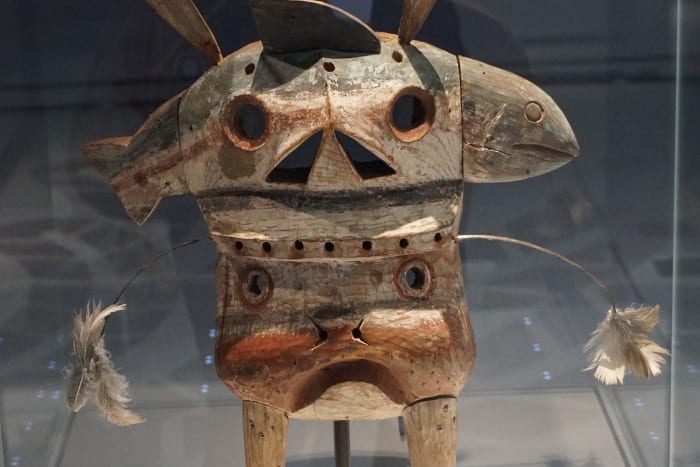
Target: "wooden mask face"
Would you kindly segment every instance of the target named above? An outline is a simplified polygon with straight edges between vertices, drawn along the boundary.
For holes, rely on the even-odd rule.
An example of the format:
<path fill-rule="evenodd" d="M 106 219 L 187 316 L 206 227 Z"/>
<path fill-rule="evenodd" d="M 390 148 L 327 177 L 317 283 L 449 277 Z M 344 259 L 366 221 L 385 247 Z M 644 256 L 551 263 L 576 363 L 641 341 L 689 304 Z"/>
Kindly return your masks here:
<path fill-rule="evenodd" d="M 378 34 L 350 16 L 320 2 L 253 1 L 262 40 L 229 55 L 185 91 L 160 107 L 132 138 L 112 139 L 86 146 L 86 153 L 110 180 L 133 220 L 143 223 L 163 196 L 192 192 L 197 199 L 212 236 L 222 256 L 218 266 L 217 369 L 222 379 L 240 398 L 273 407 L 297 418 L 381 418 L 400 414 L 405 406 L 426 398 L 458 394 L 472 369 L 474 345 L 463 292 L 460 257 L 454 240 L 462 206 L 463 182 L 512 181 L 544 173 L 573 159 L 579 151 L 571 128 L 556 104 L 534 84 L 503 70 L 390 34 Z"/>

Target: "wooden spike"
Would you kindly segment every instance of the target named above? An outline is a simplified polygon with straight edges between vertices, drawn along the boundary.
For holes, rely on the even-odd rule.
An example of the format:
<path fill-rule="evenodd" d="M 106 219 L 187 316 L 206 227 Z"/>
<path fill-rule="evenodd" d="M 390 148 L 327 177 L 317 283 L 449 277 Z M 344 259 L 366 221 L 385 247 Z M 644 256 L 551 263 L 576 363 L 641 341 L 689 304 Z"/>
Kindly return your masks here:
<path fill-rule="evenodd" d="M 243 412 L 242 410 L 246 467 L 285 467 L 285 460 L 288 425 L 288 418 L 283 411 L 264 405 L 249 401 L 243 401 Z"/>
<path fill-rule="evenodd" d="M 455 398 L 450 397 L 422 401 L 415 403 L 404 410 L 403 417 L 406 425 L 410 462 L 411 467 L 455 467 L 456 460 L 457 424 L 456 420 L 457 412 L 457 402 Z"/>
<path fill-rule="evenodd" d="M 208 25 L 192 0 L 145 0 L 149 5 L 172 27 L 182 36 L 193 45 L 199 49 L 206 57 L 216 64 L 218 64 L 224 59 L 217 41 Z"/>
<path fill-rule="evenodd" d="M 265 50 L 270 53 L 277 54 L 323 49 L 372 54 L 379 53 L 381 48 L 380 41 L 371 28 L 354 16 L 336 6 L 323 1 L 311 0 L 251 0 L 251 5 L 261 41 Z"/>
<path fill-rule="evenodd" d="M 416 36 L 420 30 L 429 14 L 432 10 L 437 0 L 404 0 L 398 35 L 401 44 L 409 44 Z"/>

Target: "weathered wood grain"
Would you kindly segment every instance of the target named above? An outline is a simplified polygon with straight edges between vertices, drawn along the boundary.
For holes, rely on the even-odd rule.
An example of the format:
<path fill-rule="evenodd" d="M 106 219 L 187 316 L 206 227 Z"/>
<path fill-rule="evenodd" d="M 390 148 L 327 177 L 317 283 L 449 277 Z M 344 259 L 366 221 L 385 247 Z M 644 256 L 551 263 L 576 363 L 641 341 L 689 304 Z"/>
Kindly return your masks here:
<path fill-rule="evenodd" d="M 288 420 L 284 412 L 279 410 L 249 401 L 243 401 L 242 419 L 243 423 L 245 458 L 247 467 L 284 467 L 286 463 L 285 457 L 287 440 Z"/>
<path fill-rule="evenodd" d="M 181 194 L 188 192 L 180 147 L 180 133 L 178 125 L 178 115 L 181 93 L 167 101 L 155 110 L 131 138 L 109 139 L 87 144 L 83 148 L 84 154 L 105 177 L 109 179 L 131 219 L 138 224 L 145 222 L 163 197 Z"/>
<path fill-rule="evenodd" d="M 272 53 L 283 53 L 325 49 L 369 53 L 376 53 L 379 49 L 379 42 L 370 28 L 360 20 L 335 6 L 321 1 L 295 0 L 250 0 L 259 34 L 266 50 Z"/>
<path fill-rule="evenodd" d="M 332 386 L 322 393 L 320 397 L 311 404 L 289 415 L 292 419 L 311 420 L 378 420 L 400 416 L 406 406 L 392 400 L 380 389 L 373 384 L 361 382 L 344 382 Z"/>
<path fill-rule="evenodd" d="M 501 69 L 461 56 L 459 60 L 462 85 L 462 111 L 464 170 L 464 181 L 476 183 L 515 181 L 539 175 L 553 170 L 574 159 L 579 154 L 579 147 L 573 132 L 564 114 L 554 101 L 541 89 L 526 79 Z"/>
<path fill-rule="evenodd" d="M 336 189 L 340 186 L 348 186 L 352 188 L 358 188 L 363 186 L 363 180 L 353 166 L 347 154 L 338 141 L 334 131 L 328 129 L 323 132 L 321 143 L 321 147 L 318 152 L 311 168 L 309 179 L 307 186 L 310 190 L 331 191 Z"/>
<path fill-rule="evenodd" d="M 411 467 L 454 467 L 456 463 L 457 433 L 457 400 L 453 398 L 438 398 L 429 400 L 421 401 L 407 407 L 402 414 L 405 422 Z"/>
<path fill-rule="evenodd" d="M 455 239 L 463 202 L 463 182 L 509 181 L 546 173 L 578 155 L 578 145 L 564 114 L 541 89 L 521 77 L 414 40 L 436 0 L 405 0 L 399 35 L 375 33 L 352 16 L 320 1 L 252 0 L 253 9 L 262 39 L 221 60 L 218 45 L 191 0 L 147 0 L 171 25 L 218 63 L 189 88 L 157 109 L 132 138 L 109 139 L 86 145 L 84 152 L 110 181 L 134 222 L 143 223 L 163 196 L 190 193 L 195 195 L 221 257 L 217 267 L 216 368 L 221 380 L 242 399 L 247 467 L 284 466 L 287 418 L 323 420 L 406 418 L 412 467 L 455 466 L 457 395 L 470 375 L 475 357 L 474 340 L 463 288 L 462 267 Z M 313 141 L 305 165 L 288 170 L 286 165 Z"/>
<path fill-rule="evenodd" d="M 219 288 L 221 308 L 219 315 L 217 345 L 217 372 L 226 384 L 241 397 L 285 410 L 293 417 L 307 418 L 314 415 L 331 419 L 354 418 L 357 414 L 355 405 L 347 406 L 343 397 L 326 390 L 343 383 L 367 383 L 379 388 L 393 403 L 386 411 L 377 413 L 377 417 L 390 416 L 396 406 L 404 406 L 418 400 L 437 395 L 456 395 L 470 373 L 474 357 L 474 343 L 466 309 L 458 251 L 452 241 L 433 251 L 362 261 L 341 260 L 325 261 L 287 261 L 239 258 L 229 263 L 228 286 Z M 249 270 L 269 273 L 270 295 L 262 306 L 251 304 L 244 295 Z M 403 292 L 400 279 L 413 267 L 422 265 L 423 282 L 412 294 Z M 366 395 L 365 406 L 377 406 L 384 400 L 366 391 L 356 393 Z M 306 409 L 320 399 L 319 405 Z"/>
<path fill-rule="evenodd" d="M 274 254 L 269 256 L 277 258 L 293 258 L 330 257 L 324 248 L 326 241 L 334 242 L 333 258 L 401 253 L 406 251 L 398 245 L 401 238 L 407 238 L 412 246 L 409 251 L 420 245 L 427 249 L 434 248 L 434 233 L 439 232 L 448 233 L 452 228 L 460 212 L 462 196 L 461 180 L 391 189 L 368 189 L 362 193 L 346 192 L 324 193 L 315 197 L 301 194 L 297 191 L 235 191 L 222 195 L 213 195 L 199 198 L 199 205 L 215 239 L 226 251 L 236 255 L 260 256 L 263 241 L 272 243 Z M 306 246 L 302 256 L 289 249 L 296 240 L 302 240 Z M 374 242 L 371 251 L 358 250 L 359 246 L 366 239 Z M 234 251 L 228 247 L 236 241 L 243 242 L 244 249 Z M 370 217 L 366 212 L 374 212 Z M 286 220 L 280 224 L 279 218 Z"/>
<path fill-rule="evenodd" d="M 409 44 L 417 35 L 435 4 L 437 0 L 404 0 L 399 29 L 398 34 L 400 43 L 405 44 Z"/>
<path fill-rule="evenodd" d="M 232 55 L 192 86 L 182 100 L 180 118 L 183 157 L 187 162 L 188 185 L 193 193 L 205 196 L 210 190 L 263 188 L 267 190 L 283 188 L 302 192 L 354 190 L 360 193 L 368 188 L 405 186 L 439 180 L 462 180 L 462 132 L 459 69 L 456 57 L 429 45 L 417 42 L 405 47 L 400 46 L 395 35 L 379 34 L 382 46 L 381 53 L 359 56 L 335 52 L 323 59 L 314 52 L 276 58 L 263 55 L 261 44 L 253 44 Z M 268 174 L 306 140 L 319 131 L 335 131 L 351 137 L 395 170 L 396 175 L 365 179 L 359 187 L 355 178 L 338 178 L 332 190 L 324 188 L 311 178 L 308 183 L 273 183 L 267 180 Z M 434 99 L 435 114 L 427 132 L 417 140 L 403 141 L 395 136 L 391 125 L 392 105 L 396 96 L 410 86 L 423 89 Z M 225 136 L 224 127 L 230 124 L 226 112 L 228 104 L 245 96 L 255 96 L 269 119 L 269 135 L 263 145 L 254 150 L 238 146 Z M 337 146 L 326 144 L 319 148 L 318 158 L 323 158 Z M 327 63 L 333 63 L 333 71 L 326 71 Z M 267 76 L 276 76 L 272 84 Z M 395 54 L 399 54 L 401 61 L 396 61 Z M 254 70 L 247 74 L 252 63 Z"/>

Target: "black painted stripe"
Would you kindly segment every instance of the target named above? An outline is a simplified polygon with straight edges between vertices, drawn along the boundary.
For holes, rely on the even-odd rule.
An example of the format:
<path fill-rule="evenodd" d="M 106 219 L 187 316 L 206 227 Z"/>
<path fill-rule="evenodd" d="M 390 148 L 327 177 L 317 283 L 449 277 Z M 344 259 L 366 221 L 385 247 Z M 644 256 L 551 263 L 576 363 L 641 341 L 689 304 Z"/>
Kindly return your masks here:
<path fill-rule="evenodd" d="M 463 180 L 442 180 L 398 187 L 368 188 L 364 190 L 356 191 L 347 190 L 322 192 L 281 189 L 258 190 L 254 189 L 220 189 L 203 191 L 196 194 L 199 201 L 209 212 L 227 209 L 228 201 L 233 197 L 241 198 L 246 197 L 252 197 L 266 199 L 284 205 L 295 210 L 312 210 L 342 211 L 363 208 L 371 205 L 385 207 L 414 205 L 446 200 L 451 200 L 461 197 L 463 190 Z"/>

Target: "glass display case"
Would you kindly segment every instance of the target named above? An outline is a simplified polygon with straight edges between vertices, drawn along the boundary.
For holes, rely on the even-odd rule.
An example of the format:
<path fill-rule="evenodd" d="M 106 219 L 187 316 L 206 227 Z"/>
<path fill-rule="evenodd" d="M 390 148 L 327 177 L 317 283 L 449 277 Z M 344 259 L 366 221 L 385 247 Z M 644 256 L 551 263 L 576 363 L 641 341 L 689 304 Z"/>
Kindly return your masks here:
<path fill-rule="evenodd" d="M 700 466 L 700 314 L 700 173 L 699 150 L 700 3 L 692 1 L 611 0 L 573 1 L 439 0 L 417 39 L 522 75 L 547 91 L 567 114 L 582 150 L 579 159 L 552 173 L 516 183 L 466 184 L 460 232 L 507 235 L 542 244 L 584 264 L 604 280 L 620 302 L 659 304 L 663 314 L 653 337 L 673 353 L 661 376 L 649 381 L 627 376 L 624 386 L 603 387 L 587 371 L 582 347 L 608 307 L 604 295 L 574 272 L 548 257 L 514 247 L 488 243 L 466 243 L 461 246 L 465 287 L 477 346 L 476 369 L 459 397 L 458 466 Z M 209 66 L 205 58 L 167 26 L 144 2 L 50 2 L 6 1 L 1 41 L 7 57 L 0 84 L 0 467 L 41 466 L 244 466 L 240 402 L 217 378 L 214 361 L 216 295 L 214 273 L 218 256 L 194 199 L 188 196 L 165 199 L 145 226 L 133 226 L 112 190 L 81 155 L 81 144 L 104 137 L 132 134 L 156 107 L 194 82 Z M 92 299 L 110 303 L 129 277 L 155 254 L 195 237 L 205 240 L 163 258 L 131 285 L 125 296 L 129 311 L 111 318 L 107 342 L 116 366 L 130 380 L 133 408 L 148 420 L 129 429 L 108 425 L 90 405 L 74 416 L 67 408 L 64 369 L 70 359 L 72 314 Z M 409 465 L 397 418 L 350 423 L 352 466 L 397 467 Z M 259 38 L 246 1 L 204 0 L 196 1 L 227 54 Z M 288 467 L 333 465 L 333 433 L 330 422 L 291 421 L 287 451 Z M 398 0 L 333 0 L 378 31 L 397 32 L 402 2 Z"/>

